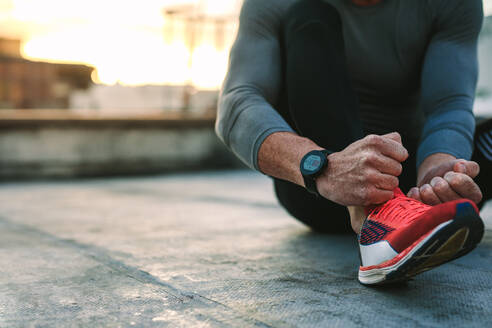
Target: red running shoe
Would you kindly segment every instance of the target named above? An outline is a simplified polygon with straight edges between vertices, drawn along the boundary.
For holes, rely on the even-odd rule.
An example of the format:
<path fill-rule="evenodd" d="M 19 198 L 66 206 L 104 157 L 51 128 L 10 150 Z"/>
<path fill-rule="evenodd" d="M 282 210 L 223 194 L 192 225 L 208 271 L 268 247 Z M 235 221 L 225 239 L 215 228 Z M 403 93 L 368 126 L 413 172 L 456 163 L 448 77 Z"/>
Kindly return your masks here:
<path fill-rule="evenodd" d="M 394 198 L 385 203 L 370 210 L 358 237 L 360 249 L 361 264 L 358 277 L 360 282 L 367 285 L 390 283 L 407 280 L 420 273 L 431 269 L 466 254 L 475 248 L 482 238 L 484 233 L 484 225 L 476 205 L 470 200 L 462 199 L 433 206 L 429 206 L 407 197 L 397 188 L 394 193 Z"/>

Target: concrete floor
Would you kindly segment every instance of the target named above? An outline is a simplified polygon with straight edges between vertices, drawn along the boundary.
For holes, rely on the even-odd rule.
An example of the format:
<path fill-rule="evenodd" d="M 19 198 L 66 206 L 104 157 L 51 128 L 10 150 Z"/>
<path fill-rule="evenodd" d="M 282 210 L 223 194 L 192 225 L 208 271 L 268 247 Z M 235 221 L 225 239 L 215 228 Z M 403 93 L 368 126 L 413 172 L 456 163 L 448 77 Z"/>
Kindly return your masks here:
<path fill-rule="evenodd" d="M 369 288 L 359 285 L 356 279 L 358 260 L 355 236 L 316 235 L 288 216 L 276 203 L 269 180 L 258 174 L 247 172 L 219 172 L 147 178 L 105 179 L 53 183 L 43 182 L 0 185 L 0 327 L 130 326 L 183 327 L 252 326 L 271 327 L 349 327 L 381 325 L 385 327 L 444 326 L 492 327 L 492 231 L 488 231 L 482 244 L 468 256 L 421 275 L 405 285 L 388 288 Z M 491 204 L 484 212 L 488 228 L 492 228 L 492 208 Z"/>

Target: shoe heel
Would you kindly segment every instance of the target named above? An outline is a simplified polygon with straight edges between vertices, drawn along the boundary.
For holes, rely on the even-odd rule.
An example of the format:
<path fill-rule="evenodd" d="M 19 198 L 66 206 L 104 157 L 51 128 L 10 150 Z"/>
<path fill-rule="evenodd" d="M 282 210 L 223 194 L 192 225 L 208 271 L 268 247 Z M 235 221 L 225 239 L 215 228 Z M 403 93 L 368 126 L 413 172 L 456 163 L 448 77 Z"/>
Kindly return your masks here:
<path fill-rule="evenodd" d="M 455 223 L 469 228 L 470 234 L 464 248 L 463 252 L 460 252 L 456 257 L 462 256 L 470 251 L 475 248 L 477 244 L 479 244 L 483 237 L 485 228 L 483 221 L 480 216 L 478 210 L 472 203 L 468 202 L 456 204 L 456 215 L 454 221 Z"/>

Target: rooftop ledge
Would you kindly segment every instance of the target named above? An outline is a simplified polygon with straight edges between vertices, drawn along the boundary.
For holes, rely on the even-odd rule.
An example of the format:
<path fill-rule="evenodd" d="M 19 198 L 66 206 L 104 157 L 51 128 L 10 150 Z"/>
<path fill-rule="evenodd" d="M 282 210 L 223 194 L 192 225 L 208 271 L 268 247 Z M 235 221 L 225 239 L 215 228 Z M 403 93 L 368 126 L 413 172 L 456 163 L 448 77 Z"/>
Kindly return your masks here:
<path fill-rule="evenodd" d="M 0 180 L 89 176 L 166 173 L 178 171 L 212 169 L 238 166 L 238 161 L 217 138 L 213 129 L 214 121 L 213 112 L 208 116 L 179 112 L 147 111 L 143 114 L 133 113 L 100 113 L 94 111 L 54 110 L 0 110 Z"/>
<path fill-rule="evenodd" d="M 103 127 L 122 128 L 127 127 L 154 128 L 158 127 L 175 128 L 212 128 L 215 120 L 214 112 L 206 115 L 200 114 L 181 112 L 176 112 L 157 110 L 143 114 L 133 113 L 99 113 L 95 110 L 76 110 L 44 109 L 14 110 L 6 109 L 8 110 L 0 110 L 0 129 L 11 128 L 15 129 L 19 128 L 54 127 L 62 128 L 85 127 Z"/>

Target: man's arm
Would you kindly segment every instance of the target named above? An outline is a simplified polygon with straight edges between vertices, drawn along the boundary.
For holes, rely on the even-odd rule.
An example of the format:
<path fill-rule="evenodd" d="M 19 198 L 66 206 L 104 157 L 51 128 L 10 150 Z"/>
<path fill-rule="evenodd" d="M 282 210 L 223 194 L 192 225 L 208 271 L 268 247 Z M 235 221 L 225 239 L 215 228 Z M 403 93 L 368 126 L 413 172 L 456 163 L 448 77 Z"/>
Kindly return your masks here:
<path fill-rule="evenodd" d="M 473 135 L 475 124 L 473 113 L 473 104 L 478 72 L 477 41 L 483 18 L 482 0 L 464 0 L 440 1 L 440 6 L 434 8 L 436 16 L 435 31 L 427 50 L 422 71 L 422 83 L 421 104 L 426 116 L 426 121 L 417 155 L 418 175 L 418 184 L 422 186 L 419 191 L 421 199 L 428 203 L 434 203 L 438 201 L 446 201 L 454 197 L 465 197 L 475 199 L 479 198 L 479 190 L 475 188 L 462 188 L 462 184 L 455 181 L 466 181 L 469 185 L 471 179 L 459 178 L 449 174 L 447 180 L 443 176 L 449 171 L 437 173 L 443 168 L 454 165 L 455 159 L 463 159 L 463 163 L 467 166 L 474 166 L 466 161 L 471 157 L 473 146 Z M 412 190 L 412 195 L 416 196 L 416 190 Z M 467 175 L 470 178 L 474 177 L 473 173 Z M 454 172 L 460 174 L 467 174 L 462 172 Z"/>
<path fill-rule="evenodd" d="M 281 62 L 281 49 L 279 41 L 282 14 L 287 6 L 282 1 L 246 0 L 243 5 L 240 17 L 240 25 L 236 41 L 231 51 L 228 73 L 220 96 L 216 129 L 217 134 L 232 151 L 249 166 L 265 174 L 298 184 L 303 186 L 303 179 L 300 173 L 299 164 L 302 156 L 311 150 L 320 149 L 314 142 L 296 134 L 274 108 L 277 104 L 282 81 Z"/>
<path fill-rule="evenodd" d="M 243 5 L 240 16 L 240 24 L 237 37 L 230 55 L 229 69 L 220 95 L 216 128 L 217 134 L 232 151 L 250 167 L 259 170 L 258 163 L 258 152 L 261 145 L 268 136 L 276 132 L 294 132 L 291 128 L 273 107 L 277 104 L 279 92 L 281 85 L 281 57 L 279 39 L 279 34 L 282 14 L 286 3 L 281 0 L 266 1 L 262 0 L 246 0 Z"/>
<path fill-rule="evenodd" d="M 303 186 L 303 179 L 300 173 L 299 164 L 302 156 L 311 150 L 320 149 L 314 142 L 296 134 L 275 109 L 282 82 L 281 57 L 279 40 L 282 11 L 287 7 L 285 3 L 279 5 L 279 1 L 246 0 L 243 5 L 240 17 L 240 25 L 236 41 L 231 51 L 229 69 L 220 97 L 216 130 L 218 135 L 235 154 L 251 167 L 267 175 L 279 178 Z"/>
<path fill-rule="evenodd" d="M 280 19 L 286 5 L 284 0 L 246 0 L 242 8 L 238 36 L 231 52 L 229 71 L 221 93 L 216 130 L 220 138 L 248 165 L 268 175 L 304 186 L 299 169 L 300 160 L 308 151 L 321 148 L 312 141 L 296 134 L 273 107 L 277 104 L 277 99 L 281 83 L 281 58 L 279 40 Z M 344 150 L 330 155 L 328 169 L 317 179 L 318 191 L 326 198 L 344 205 L 366 205 L 384 202 L 393 196 L 393 190 L 398 184 L 397 176 L 401 173 L 401 162 L 407 158 L 408 153 L 402 145 L 400 136 L 395 133 L 385 136 L 369 136 L 352 144 Z"/>

